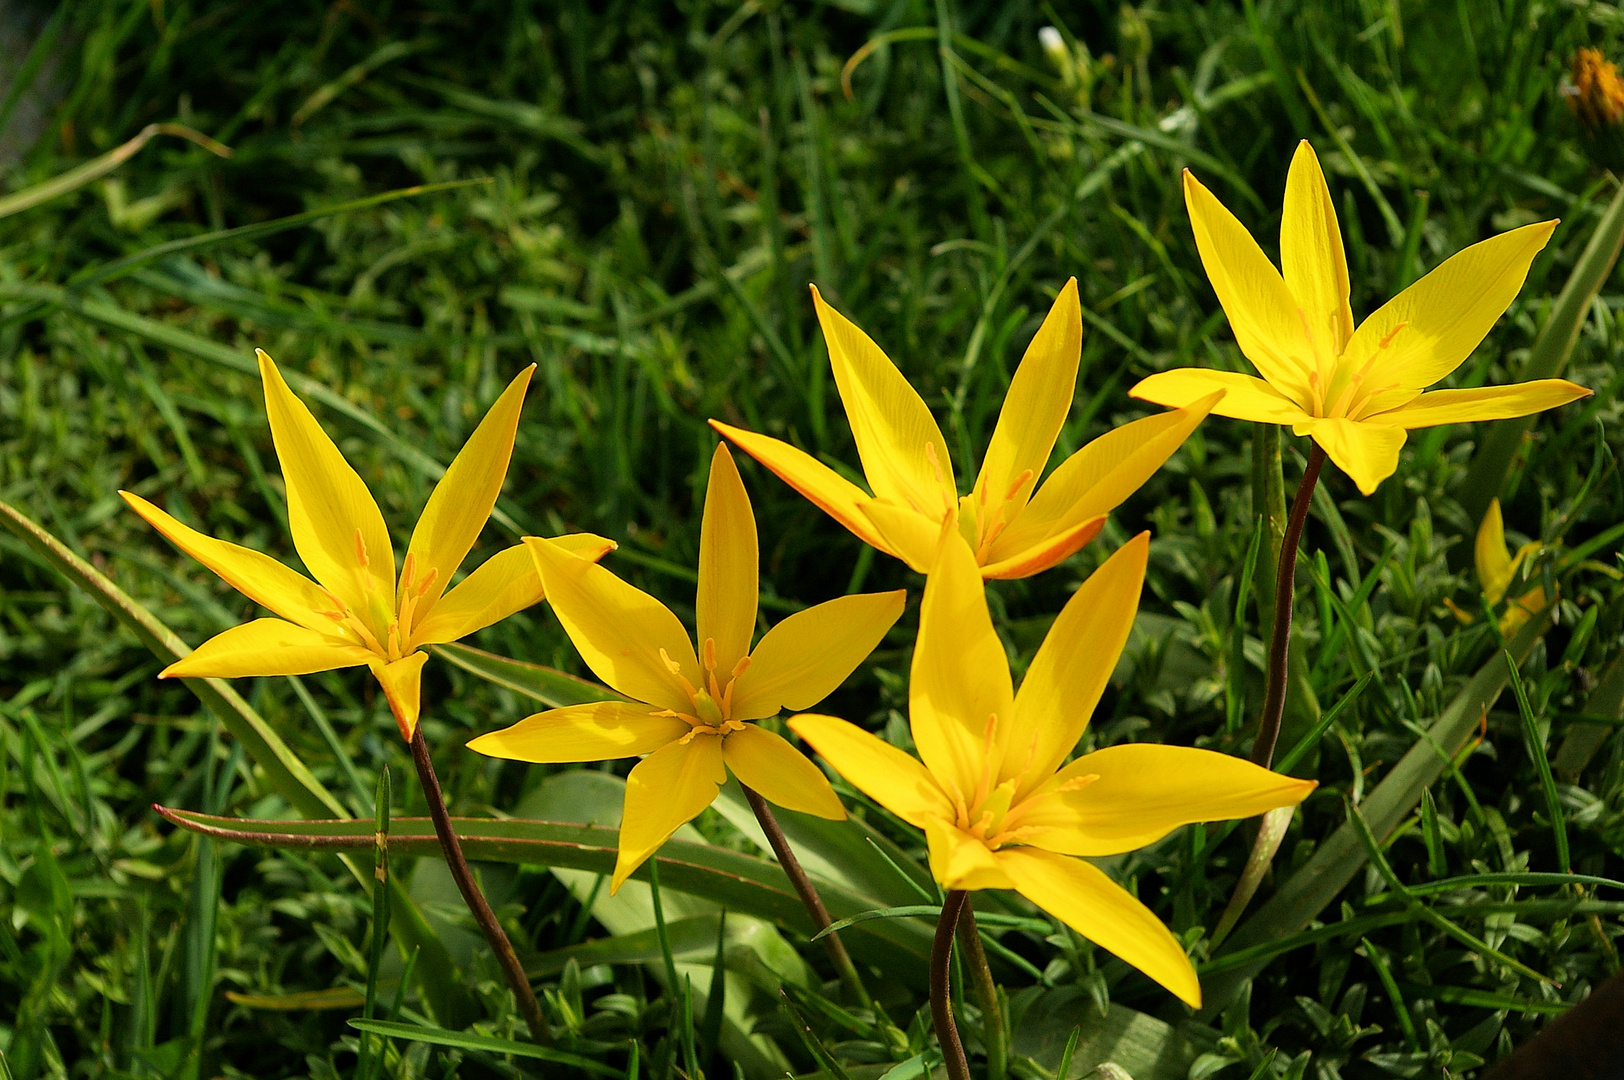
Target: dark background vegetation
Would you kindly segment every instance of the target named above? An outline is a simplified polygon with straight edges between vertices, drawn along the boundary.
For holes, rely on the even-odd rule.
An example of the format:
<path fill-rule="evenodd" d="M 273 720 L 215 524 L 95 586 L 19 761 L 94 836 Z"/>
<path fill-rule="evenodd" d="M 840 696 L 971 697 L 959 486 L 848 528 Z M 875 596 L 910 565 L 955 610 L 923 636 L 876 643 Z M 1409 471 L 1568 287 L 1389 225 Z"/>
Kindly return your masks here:
<path fill-rule="evenodd" d="M 107 179 L 0 221 L 0 494 L 87 556 L 193 643 L 252 614 L 249 605 L 127 513 L 115 490 L 146 494 L 195 527 L 295 561 L 257 380 L 193 345 L 267 349 L 443 463 L 520 366 L 538 363 L 502 505 L 523 532 L 592 531 L 620 540 L 615 571 L 689 613 L 711 416 L 782 436 L 849 471 L 857 465 L 805 288 L 809 281 L 882 344 L 936 411 L 967 486 L 1019 354 L 1067 276 L 1078 277 L 1087 329 L 1076 402 L 1057 454 L 1145 411 L 1124 392 L 1146 373 L 1185 363 L 1244 369 L 1195 254 L 1179 188 L 1180 169 L 1194 169 L 1273 251 L 1286 166 L 1299 137 L 1314 141 L 1343 214 L 1358 317 L 1466 243 L 1536 219 L 1564 219 L 1517 302 L 1458 378 L 1510 381 L 1612 192 L 1558 90 L 1576 46 L 1611 47 L 1624 23 L 1613 5 L 1522 0 L 1017 4 L 940 0 L 749 3 L 80 1 L 43 14 L 53 59 L 7 112 L 42 96 L 44 131 L 3 181 L 18 191 L 110 149 L 153 121 L 179 121 L 233 148 L 231 159 L 161 137 Z M 204 868 L 194 839 L 158 822 L 150 803 L 265 817 L 280 812 L 186 690 L 154 680 L 159 665 L 86 596 L 0 537 L 0 1046 L 30 1046 L 35 1073 L 114 1076 L 167 1072 L 204 1015 L 203 1075 L 330 1075 L 353 1068 L 344 1012 L 251 1010 L 221 996 L 318 990 L 358 977 L 342 945 L 364 940 L 369 901 L 330 861 L 223 847 Z M 1367 499 L 1331 470 L 1307 534 L 1328 590 L 1304 577 L 1302 616 L 1315 692 L 1329 706 L 1367 669 L 1378 676 L 1302 769 L 1322 781 L 1280 853 L 1282 869 L 1299 864 L 1447 701 L 1494 648 L 1483 621 L 1464 630 L 1441 602 L 1479 609 L 1459 486 L 1479 432 L 1460 427 L 1416 434 L 1397 475 Z M 1258 977 L 1246 1011 L 1216 1021 L 1235 1049 L 1226 1077 L 1250 1076 L 1272 1046 L 1300 1077 L 1455 1076 L 1497 1056 L 1618 966 L 1614 914 L 1473 924 L 1562 988 L 1495 971 L 1418 919 L 1294 952 Z M 991 592 L 1006 640 L 1022 664 L 1072 587 L 1127 534 L 1155 530 L 1140 634 L 1090 733 L 1097 745 L 1140 738 L 1244 752 L 1259 693 L 1255 610 L 1249 665 L 1235 666 L 1235 584 L 1254 530 L 1249 424 L 1213 418 L 1114 518 L 1103 539 L 1053 572 Z M 1541 421 L 1505 505 L 1514 542 L 1564 526 L 1570 548 L 1619 520 L 1618 309 L 1624 294 L 1610 282 L 1587 316 L 1569 375 L 1599 394 Z M 901 707 L 920 578 L 872 553 L 763 470 L 744 466 L 760 522 L 766 618 L 855 589 L 909 588 L 911 610 L 874 662 L 825 707 L 879 728 Z M 1436 788 L 1449 872 L 1555 868 L 1550 827 L 1516 712 L 1502 701 L 1459 778 Z M 533 711 L 528 701 L 433 662 L 426 677 L 427 730 L 455 808 L 510 807 L 548 771 L 479 759 L 462 742 Z M 1565 583 L 1566 617 L 1529 662 L 1540 718 L 1558 740 L 1620 642 L 1614 543 Z M 1242 835 L 1205 854 L 1183 834 L 1119 868 L 1180 934 L 1215 923 L 1246 851 Z M 324 218 L 306 227 L 158 261 L 68 295 L 43 292 L 96 265 L 177 237 L 269 220 L 404 186 L 470 178 L 492 182 Z M 347 672 L 306 679 L 367 791 L 382 762 L 406 776 L 403 748 L 370 679 Z M 1618 876 L 1620 757 L 1612 739 L 1582 776 L 1562 778 L 1575 870 Z M 433 481 L 362 424 L 317 407 L 404 541 Z M 548 949 L 598 932 L 565 890 L 539 869 L 513 881 L 529 948 Z M 298 697 L 278 678 L 238 687 L 336 791 L 347 779 Z M 512 657 L 581 670 L 544 605 L 482 633 L 474 644 Z M 1112 998 L 1174 1019 L 1167 997 L 1142 978 L 1112 969 Z M 1429 853 L 1413 828 L 1388 853 L 1403 878 L 1425 876 Z M 1408 1036 L 1365 951 L 1386 956 L 1407 994 Z M 1358 627 L 1331 648 L 1321 638 L 1335 598 Z M 872 37 L 904 29 L 855 68 L 844 92 L 841 69 Z M 1065 65 L 1044 54 L 1037 31 L 1052 24 L 1065 36 Z M 1044 966 L 1053 946 L 1011 934 L 1010 946 Z M 626 1024 L 652 1047 L 665 1021 L 651 1012 Z M 422 1054 L 400 1067 L 449 1076 L 447 1058 Z M 513 541 L 494 523 L 470 563 Z M 1286 433 L 1286 479 L 1294 484 L 1302 445 Z M 409 785 L 396 782 L 397 813 L 422 810 Z M 1577 642 L 1570 629 L 1590 606 L 1602 615 Z M 1592 496 L 1563 521 L 1596 462 Z M 1347 899 L 1381 888 L 1362 874 Z"/>

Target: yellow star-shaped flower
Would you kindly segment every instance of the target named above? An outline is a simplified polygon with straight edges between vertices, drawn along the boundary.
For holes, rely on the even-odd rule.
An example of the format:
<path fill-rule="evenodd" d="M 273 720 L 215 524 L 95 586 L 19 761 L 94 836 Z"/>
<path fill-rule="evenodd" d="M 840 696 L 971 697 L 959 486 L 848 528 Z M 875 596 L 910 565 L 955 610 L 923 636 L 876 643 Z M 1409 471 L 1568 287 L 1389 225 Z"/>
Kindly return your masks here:
<path fill-rule="evenodd" d="M 505 479 L 525 390 L 535 366 L 520 373 L 497 400 L 436 486 L 413 533 L 398 580 L 390 534 L 369 490 L 302 402 L 291 391 L 268 354 L 257 351 L 269 422 L 286 489 L 289 524 L 294 544 L 314 581 L 265 554 L 194 531 L 139 495 L 119 492 L 130 506 L 175 545 L 279 618 L 263 618 L 223 631 L 160 673 L 160 677 L 224 678 L 303 674 L 366 664 L 382 685 L 403 738 L 412 739 L 420 713 L 420 673 L 427 656 L 422 647 L 456 640 L 543 599 L 540 577 L 522 543 L 497 553 L 453 588 L 446 588 L 487 521 Z M 573 534 L 553 541 L 595 561 L 616 546 L 613 542 L 590 534 Z"/>
<path fill-rule="evenodd" d="M 1074 278 L 1066 284 L 1028 348 L 1013 377 L 973 492 L 960 497 L 945 441 L 925 402 L 881 349 L 863 331 L 826 304 L 814 286 L 812 295 L 828 348 L 834 375 L 872 496 L 804 452 L 782 441 L 711 420 L 712 426 L 868 544 L 928 573 L 942 522 L 954 514 L 984 578 L 1007 579 L 1033 576 L 1076 552 L 1099 532 L 1108 513 L 1139 488 L 1186 439 L 1220 395 L 1212 392 L 1170 413 L 1145 418 L 1105 433 L 1069 457 L 1038 485 L 1071 405 L 1081 348 L 1081 312 Z"/>
<path fill-rule="evenodd" d="M 1309 435 L 1367 496 L 1395 470 L 1407 430 L 1449 423 L 1512 418 L 1553 408 L 1591 393 L 1567 380 L 1547 379 L 1504 386 L 1422 392 L 1454 371 L 1476 347 L 1518 294 L 1533 259 L 1552 235 L 1556 221 L 1532 224 L 1495 236 L 1455 254 L 1355 327 L 1349 303 L 1349 277 L 1335 208 L 1316 156 L 1306 140 L 1300 144 L 1289 171 L 1280 234 L 1282 275 L 1236 218 L 1187 170 L 1183 187 L 1199 254 L 1240 348 L 1262 377 L 1203 369 L 1176 369 L 1147 377 L 1130 390 L 1131 396 L 1168 406 L 1185 406 L 1221 388 L 1228 393 L 1212 411 L 1223 416 L 1291 426 L 1297 435 Z"/>
<path fill-rule="evenodd" d="M 821 771 L 786 739 L 750 721 L 814 705 L 834 690 L 876 646 L 903 611 L 904 591 L 845 596 L 795 613 L 768 631 L 752 649 L 758 602 L 758 548 L 754 512 L 726 445 L 719 445 L 713 458 L 702 519 L 696 611 L 699 651 L 676 615 L 656 599 L 552 541 L 526 538 L 555 613 L 591 671 L 628 700 L 597 702 L 550 710 L 469 742 L 469 748 L 494 757 L 549 763 L 595 761 L 647 754 L 628 774 L 612 893 L 678 828 L 710 805 L 729 772 L 773 804 L 838 821 L 847 814 Z"/>
<path fill-rule="evenodd" d="M 1079 587 L 1052 626 L 1015 692 L 1006 653 L 992 626 L 974 554 L 951 532 L 926 585 L 910 682 L 910 723 L 921 761 L 845 720 L 808 713 L 792 718 L 789 725 L 852 784 L 926 834 L 932 874 L 946 890 L 1012 889 L 1196 1006 L 1201 998 L 1196 974 L 1179 942 L 1149 909 L 1082 857 L 1118 854 L 1152 843 L 1185 823 L 1247 817 L 1302 801 L 1316 784 L 1276 774 L 1237 757 L 1199 749 L 1146 744 L 1121 744 L 1065 761 L 1082 735 L 1128 637 L 1138 604 L 1148 548 L 1148 533 L 1130 540 Z"/>

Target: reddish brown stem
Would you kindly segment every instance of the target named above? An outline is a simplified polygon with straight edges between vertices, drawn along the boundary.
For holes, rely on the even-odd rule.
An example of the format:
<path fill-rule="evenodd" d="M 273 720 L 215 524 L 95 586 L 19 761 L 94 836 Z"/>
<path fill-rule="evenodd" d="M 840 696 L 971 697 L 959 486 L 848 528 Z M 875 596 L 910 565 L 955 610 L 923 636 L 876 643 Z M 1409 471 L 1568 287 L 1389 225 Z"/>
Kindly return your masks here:
<path fill-rule="evenodd" d="M 542 1045 L 551 1045 L 552 1039 L 538 1002 L 512 944 L 477 884 L 454 831 L 439 782 L 419 725 L 410 742 L 413 759 L 444 856 L 465 903 L 495 954 L 535 1042 Z"/>
<path fill-rule="evenodd" d="M 953 1017 L 951 997 L 950 974 L 952 947 L 956 929 L 969 897 L 965 890 L 951 890 L 945 897 L 934 939 L 930 967 L 930 998 L 933 1022 L 949 1080 L 970 1080 L 968 1060 Z"/>
<path fill-rule="evenodd" d="M 1280 731 L 1287 692 L 1289 644 L 1293 614 L 1295 568 L 1300 540 L 1314 488 L 1326 456 L 1318 444 L 1314 442 L 1292 505 L 1281 547 L 1277 573 L 1275 607 L 1269 647 L 1265 702 L 1252 753 L 1252 761 L 1265 768 L 1270 767 Z"/>
<path fill-rule="evenodd" d="M 742 789 L 778 860 L 818 931 L 827 931 L 832 920 L 815 887 L 799 861 L 766 801 L 754 789 L 741 784 Z M 856 999 L 866 1007 L 872 1007 L 873 1003 L 854 964 L 837 933 L 824 933 L 820 939 L 839 977 Z"/>

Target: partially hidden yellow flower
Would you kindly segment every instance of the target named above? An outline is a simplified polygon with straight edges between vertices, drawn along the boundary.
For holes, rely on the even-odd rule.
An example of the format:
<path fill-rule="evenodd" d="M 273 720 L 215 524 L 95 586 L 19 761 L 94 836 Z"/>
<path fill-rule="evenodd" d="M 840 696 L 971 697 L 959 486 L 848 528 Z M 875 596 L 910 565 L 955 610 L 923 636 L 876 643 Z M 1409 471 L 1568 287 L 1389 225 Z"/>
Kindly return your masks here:
<path fill-rule="evenodd" d="M 164 536 L 254 602 L 277 614 L 222 631 L 160 673 L 160 677 L 222 678 L 304 674 L 366 664 L 381 683 L 403 738 L 412 739 L 420 714 L 420 673 L 427 656 L 422 647 L 456 640 L 543 599 L 541 580 L 523 544 L 500 551 L 448 591 L 447 586 L 488 519 L 506 475 L 523 398 L 534 364 L 507 386 L 438 483 L 414 530 L 398 579 L 391 537 L 372 494 L 302 402 L 292 393 L 269 355 L 257 351 L 270 427 L 285 483 L 289 525 L 295 547 L 314 581 L 258 551 L 203 535 L 136 494 L 119 492 L 130 506 Z M 615 548 L 614 542 L 587 533 L 554 541 L 594 561 Z"/>
<path fill-rule="evenodd" d="M 1150 910 L 1083 857 L 1115 855 L 1150 844 L 1186 823 L 1250 816 L 1301 802 L 1316 786 L 1214 751 L 1150 744 L 1120 744 L 1065 762 L 1083 733 L 1128 638 L 1138 604 L 1148 549 L 1148 533 L 1131 539 L 1087 579 L 1063 608 L 1014 692 L 1006 653 L 992 626 L 978 569 L 967 545 L 950 533 L 926 585 L 911 673 L 909 722 L 921 761 L 845 720 L 808 713 L 793 718 L 789 725 L 852 784 L 926 834 L 932 875 L 946 890 L 1012 889 L 1196 1006 L 1201 999 L 1197 976 L 1179 942 Z"/>
<path fill-rule="evenodd" d="M 1475 539 L 1474 549 L 1476 574 L 1485 600 L 1491 608 L 1504 599 L 1512 582 L 1525 562 L 1544 548 L 1537 540 L 1522 545 L 1514 555 L 1510 553 L 1505 537 L 1502 511 L 1498 499 L 1494 498 L 1487 509 Z M 1543 585 L 1537 585 L 1510 601 L 1498 623 L 1502 636 L 1510 636 L 1546 607 L 1548 599 Z M 1474 620 L 1472 615 L 1459 609 L 1452 601 L 1446 599 L 1445 603 L 1461 622 L 1469 623 Z"/>
<path fill-rule="evenodd" d="M 494 757 L 546 763 L 580 762 L 646 755 L 628 775 L 611 894 L 682 825 L 710 805 L 729 772 L 775 805 L 839 821 L 847 814 L 823 773 L 786 739 L 750 721 L 812 706 L 836 689 L 881 640 L 903 611 L 904 591 L 848 595 L 789 615 L 752 647 L 758 604 L 758 545 L 754 516 L 740 476 L 724 444 L 714 454 L 702 518 L 696 610 L 698 652 L 680 620 L 658 600 L 553 542 L 526 537 L 553 610 L 590 670 L 628 700 L 596 702 L 546 711 L 469 742 L 469 748 Z"/>
<path fill-rule="evenodd" d="M 925 402 L 881 349 L 858 327 L 826 304 L 814 286 L 811 293 L 827 344 L 834 376 L 872 496 L 801 450 L 779 440 L 711 420 L 711 425 L 865 542 L 925 573 L 931 567 L 942 522 L 954 514 L 984 578 L 1005 579 L 1033 576 L 1073 554 L 1099 532 L 1107 514 L 1142 485 L 1184 441 L 1221 395 L 1211 392 L 1173 412 L 1141 419 L 1106 433 L 1072 455 L 1039 488 L 1039 482 L 1072 403 L 1081 347 L 1081 314 L 1075 278 L 1066 283 L 1014 374 L 973 492 L 960 497 L 945 441 Z"/>
<path fill-rule="evenodd" d="M 1306 140 L 1299 145 L 1288 175 L 1280 235 L 1283 276 L 1237 219 L 1187 170 L 1183 185 L 1199 254 L 1240 349 L 1263 377 L 1204 369 L 1176 369 L 1149 376 L 1131 390 L 1129 395 L 1167 406 L 1184 406 L 1221 388 L 1229 392 L 1212 411 L 1223 416 L 1291 426 L 1297 435 L 1309 435 L 1367 496 L 1395 470 L 1407 429 L 1459 422 L 1513 418 L 1553 408 L 1591 393 L 1567 380 L 1545 379 L 1504 386 L 1422 392 L 1454 371 L 1473 351 L 1519 292 L 1534 256 L 1545 246 L 1557 222 L 1547 221 L 1511 230 L 1458 252 L 1355 327 L 1349 303 L 1349 277 L 1335 208 L 1316 156 Z"/>

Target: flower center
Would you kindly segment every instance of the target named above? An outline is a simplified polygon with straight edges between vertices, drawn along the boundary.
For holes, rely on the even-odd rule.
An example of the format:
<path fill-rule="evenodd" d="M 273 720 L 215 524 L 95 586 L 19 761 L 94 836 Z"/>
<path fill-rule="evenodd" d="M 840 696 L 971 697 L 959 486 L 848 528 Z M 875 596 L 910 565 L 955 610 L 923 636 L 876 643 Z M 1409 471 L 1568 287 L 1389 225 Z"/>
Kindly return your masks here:
<path fill-rule="evenodd" d="M 670 657 L 665 649 L 660 649 L 660 657 L 667 669 L 679 680 L 691 703 L 691 712 L 664 710 L 653 715 L 680 718 L 694 728 L 679 740 L 684 743 L 701 734 L 725 735 L 732 731 L 742 730 L 746 724 L 730 719 L 732 691 L 736 681 L 751 664 L 749 655 L 740 658 L 723 682 L 717 675 L 717 656 L 714 638 L 707 638 L 701 651 L 701 661 L 705 669 L 705 687 L 695 688 L 682 673 L 681 665 Z"/>

